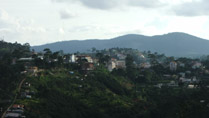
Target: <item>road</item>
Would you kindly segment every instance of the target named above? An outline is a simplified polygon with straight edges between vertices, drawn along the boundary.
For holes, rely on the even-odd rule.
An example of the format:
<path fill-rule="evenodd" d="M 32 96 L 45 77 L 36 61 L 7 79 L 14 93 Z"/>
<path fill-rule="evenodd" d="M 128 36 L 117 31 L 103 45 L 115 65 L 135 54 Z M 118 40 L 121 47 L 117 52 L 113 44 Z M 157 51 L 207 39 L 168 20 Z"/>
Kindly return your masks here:
<path fill-rule="evenodd" d="M 2 118 L 4 118 L 7 112 L 13 105 L 16 101 L 18 94 L 19 94 L 23 83 L 26 79 L 25 77 L 19 84 L 18 86 L 18 90 L 16 94 L 15 95 L 14 99 L 9 107 L 6 109 L 1 117 Z"/>

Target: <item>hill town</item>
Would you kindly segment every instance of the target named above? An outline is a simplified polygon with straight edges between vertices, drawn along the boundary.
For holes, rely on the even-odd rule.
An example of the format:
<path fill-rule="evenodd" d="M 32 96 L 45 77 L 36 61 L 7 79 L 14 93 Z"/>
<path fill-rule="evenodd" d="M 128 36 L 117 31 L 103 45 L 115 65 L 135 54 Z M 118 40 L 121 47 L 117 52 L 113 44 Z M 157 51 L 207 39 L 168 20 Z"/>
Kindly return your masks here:
<path fill-rule="evenodd" d="M 62 51 L 52 52 L 49 48 L 45 48 L 43 51 L 37 52 L 34 50 L 30 50 L 30 45 L 26 44 L 22 45 L 17 43 L 13 44 L 1 41 L 1 55 L 0 62 L 1 86 L 0 105 L 2 118 L 19 118 L 27 117 L 31 118 L 54 117 L 84 117 L 88 116 L 95 117 L 109 117 L 113 118 L 120 117 L 150 117 L 154 116 L 159 117 L 195 117 L 200 116 L 205 117 L 208 115 L 209 103 L 208 96 L 209 80 L 209 56 L 204 56 L 194 59 L 182 57 L 183 58 L 169 57 L 156 52 L 146 51 L 142 52 L 136 49 L 126 48 L 114 48 L 99 50 L 95 48 L 91 48 L 89 53 L 79 53 L 67 54 Z"/>

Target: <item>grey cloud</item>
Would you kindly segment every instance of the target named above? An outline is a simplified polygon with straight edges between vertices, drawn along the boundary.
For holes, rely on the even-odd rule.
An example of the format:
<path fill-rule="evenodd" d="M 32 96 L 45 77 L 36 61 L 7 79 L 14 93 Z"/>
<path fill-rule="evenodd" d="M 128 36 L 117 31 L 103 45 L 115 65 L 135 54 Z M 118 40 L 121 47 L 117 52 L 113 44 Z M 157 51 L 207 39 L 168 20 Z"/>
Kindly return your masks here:
<path fill-rule="evenodd" d="M 162 3 L 158 0 L 128 0 L 129 5 L 139 7 L 150 8 L 163 6 L 165 4 Z"/>
<path fill-rule="evenodd" d="M 67 10 L 62 10 L 58 13 L 60 14 L 60 18 L 63 19 L 68 19 L 74 17 L 75 17 L 75 15 L 71 13 Z"/>
<path fill-rule="evenodd" d="M 209 15 L 209 1 L 207 0 L 204 0 L 200 1 L 190 2 L 184 3 L 182 4 L 177 6 L 173 6 L 172 10 L 174 11 L 176 15 L 183 16 L 196 16 Z"/>
<path fill-rule="evenodd" d="M 107 1 L 109 0 L 80 0 L 81 3 L 86 6 L 91 8 L 102 9 L 109 9 L 117 6 L 118 4 L 119 3 L 115 0 Z"/>
<path fill-rule="evenodd" d="M 62 3 L 66 2 L 67 3 L 78 2 L 82 4 L 87 7 L 95 9 L 105 9 L 103 10 L 115 8 L 122 6 L 131 6 L 138 7 L 149 8 L 158 7 L 164 5 L 158 0 L 75 0 L 77 1 L 69 0 L 50 0 L 53 2 L 57 2 Z"/>

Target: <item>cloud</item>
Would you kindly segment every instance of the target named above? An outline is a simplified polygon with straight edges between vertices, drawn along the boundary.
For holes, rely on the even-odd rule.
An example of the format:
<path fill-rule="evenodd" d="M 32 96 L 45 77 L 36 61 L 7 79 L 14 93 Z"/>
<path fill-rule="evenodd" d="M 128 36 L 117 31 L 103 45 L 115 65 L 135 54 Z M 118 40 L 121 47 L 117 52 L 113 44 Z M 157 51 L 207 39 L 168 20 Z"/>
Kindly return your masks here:
<path fill-rule="evenodd" d="M 132 7 L 147 8 L 156 10 L 156 8 L 164 8 L 162 9 L 166 11 L 169 10 L 165 8 L 167 8 L 173 13 L 178 16 L 196 16 L 209 15 L 209 0 L 177 0 L 173 1 L 169 0 L 51 0 L 52 2 L 63 3 L 67 3 L 74 4 L 74 3 L 83 5 L 83 6 L 94 9 L 106 10 L 118 8 L 123 7 Z"/>
<path fill-rule="evenodd" d="M 60 34 L 64 35 L 65 33 L 64 29 L 62 28 L 60 28 L 59 31 Z"/>
<path fill-rule="evenodd" d="M 16 42 L 17 41 L 23 43 L 30 41 L 32 41 L 32 38 L 36 43 L 37 39 L 39 39 L 41 38 L 40 34 L 41 35 L 46 33 L 46 29 L 44 27 L 33 24 L 34 21 L 32 20 L 26 20 L 22 18 L 18 18 L 10 16 L 5 10 L 0 9 L 0 37 L 3 36 L 4 36 L 6 41 L 12 42 Z"/>
<path fill-rule="evenodd" d="M 52 2 L 63 3 L 79 3 L 89 8 L 105 10 L 116 8 L 123 6 L 130 7 L 130 6 L 147 8 L 159 7 L 163 5 L 165 5 L 159 0 L 75 0 L 77 1 L 73 0 L 51 0 Z"/>
<path fill-rule="evenodd" d="M 119 3 L 115 0 L 107 1 L 109 0 L 80 0 L 81 3 L 86 6 L 91 8 L 102 9 L 108 9 L 116 7 L 118 4 Z"/>
<path fill-rule="evenodd" d="M 200 16 L 209 15 L 209 1 L 207 0 L 191 0 L 193 1 L 183 3 L 179 5 L 175 6 L 174 5 L 172 9 L 176 15 L 181 16 Z"/>
<path fill-rule="evenodd" d="M 69 11 L 70 10 L 64 9 L 66 10 L 62 10 L 59 12 L 61 20 L 62 19 L 69 19 L 74 17 L 77 16 Z"/>
<path fill-rule="evenodd" d="M 164 5 L 166 4 L 164 4 L 158 0 L 128 0 L 128 4 L 132 6 L 139 7 L 148 8 L 152 8 L 159 7 Z"/>

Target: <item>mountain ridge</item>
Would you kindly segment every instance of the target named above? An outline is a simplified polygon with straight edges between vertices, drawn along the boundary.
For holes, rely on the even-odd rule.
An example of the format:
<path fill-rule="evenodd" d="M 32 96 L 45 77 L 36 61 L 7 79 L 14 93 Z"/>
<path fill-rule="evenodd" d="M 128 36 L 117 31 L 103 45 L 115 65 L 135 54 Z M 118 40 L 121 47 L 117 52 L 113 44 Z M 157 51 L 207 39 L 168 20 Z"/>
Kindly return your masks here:
<path fill-rule="evenodd" d="M 172 32 L 174 33 L 170 33 L 161 35 L 149 36 L 134 34 L 129 34 L 109 39 L 95 39 L 79 40 L 64 41 L 47 44 L 42 45 L 38 46 L 34 46 L 31 48 L 37 51 L 41 51 L 45 48 L 49 48 L 53 51 L 57 51 L 62 50 L 66 53 L 85 52 L 93 47 L 100 50 L 101 49 L 106 49 L 115 47 L 124 48 L 130 48 L 137 49 L 141 51 L 147 51 L 149 50 L 153 52 L 163 53 L 169 56 L 194 56 L 205 55 L 209 54 L 209 40 L 204 39 L 199 37 L 184 33 L 180 32 Z"/>

